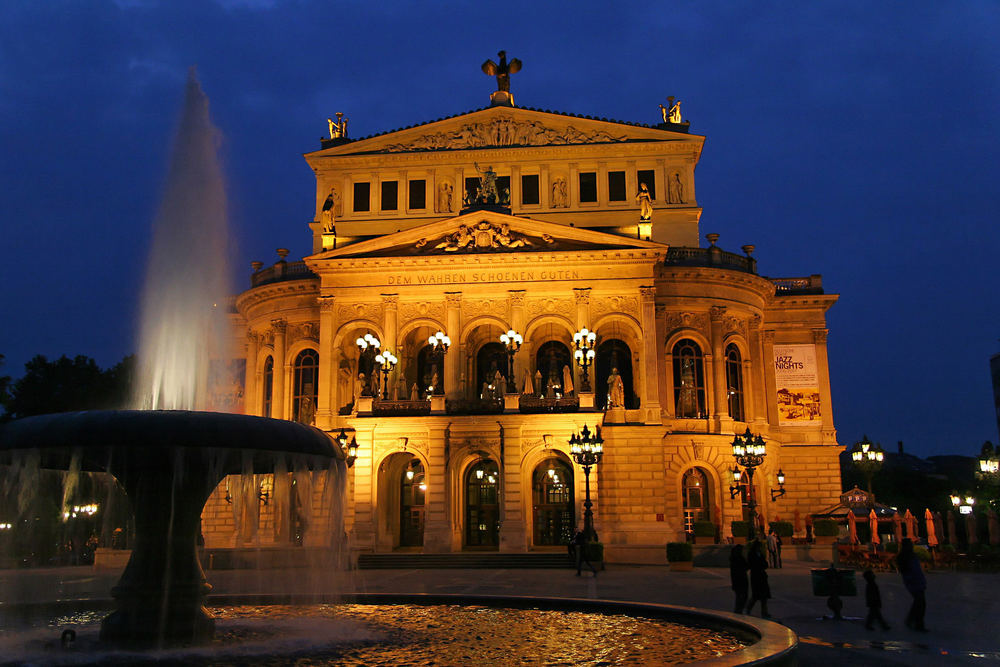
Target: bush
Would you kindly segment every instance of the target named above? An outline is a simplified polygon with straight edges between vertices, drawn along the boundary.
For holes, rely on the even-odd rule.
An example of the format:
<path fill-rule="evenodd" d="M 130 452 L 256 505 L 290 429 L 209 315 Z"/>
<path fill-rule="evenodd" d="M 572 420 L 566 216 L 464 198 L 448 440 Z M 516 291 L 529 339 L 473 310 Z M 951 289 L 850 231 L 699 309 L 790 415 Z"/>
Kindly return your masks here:
<path fill-rule="evenodd" d="M 693 533 L 695 537 L 709 537 L 714 538 L 716 535 L 716 527 L 714 523 L 710 521 L 698 521 L 693 523 Z"/>
<path fill-rule="evenodd" d="M 793 537 L 794 529 L 792 522 L 782 521 L 772 521 L 769 525 L 772 530 L 780 537 L 783 539 Z"/>
<path fill-rule="evenodd" d="M 746 538 L 749 536 L 751 522 L 745 521 L 733 521 L 731 524 L 731 533 L 733 537 Z"/>
<path fill-rule="evenodd" d="M 921 546 L 914 546 L 914 552 L 920 561 L 925 562 L 932 562 L 932 555 L 928 548 Z"/>
<path fill-rule="evenodd" d="M 835 537 L 839 535 L 839 527 L 836 521 L 829 519 L 818 519 L 814 521 L 813 532 L 814 536 L 823 537 Z"/>
<path fill-rule="evenodd" d="M 668 562 L 686 562 L 693 561 L 693 549 L 691 544 L 686 542 L 671 542 L 666 544 L 666 554 Z"/>

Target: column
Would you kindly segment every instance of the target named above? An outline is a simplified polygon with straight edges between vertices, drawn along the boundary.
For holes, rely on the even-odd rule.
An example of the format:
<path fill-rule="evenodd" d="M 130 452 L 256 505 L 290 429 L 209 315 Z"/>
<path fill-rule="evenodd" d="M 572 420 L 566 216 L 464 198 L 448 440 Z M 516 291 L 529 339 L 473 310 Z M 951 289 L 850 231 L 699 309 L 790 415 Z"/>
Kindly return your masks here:
<path fill-rule="evenodd" d="M 286 351 L 285 346 L 287 326 L 287 321 L 280 319 L 271 320 L 271 325 L 274 332 L 273 382 L 272 395 L 272 406 L 271 415 L 276 418 L 283 419 L 287 417 L 285 409 L 286 365 Z"/>
<path fill-rule="evenodd" d="M 593 331 L 593 324 L 590 319 L 590 302 L 591 288 L 573 288 L 576 305 L 576 330 L 579 331 L 584 326 Z"/>
<path fill-rule="evenodd" d="M 723 306 L 711 306 L 709 311 L 713 362 L 712 367 L 712 377 L 714 400 L 714 409 L 712 414 L 717 429 L 721 428 L 721 418 L 729 416 L 727 393 L 727 385 L 725 377 L 725 357 L 723 347 L 724 338 L 723 325 L 723 318 L 727 308 Z"/>
<path fill-rule="evenodd" d="M 499 550 L 503 552 L 524 552 L 529 547 L 524 512 L 524 493 L 531 494 L 530 481 L 528 488 L 524 489 L 521 482 L 521 429 L 512 427 L 504 428 L 500 443 L 504 451 L 503 458 L 503 477 L 502 520 Z"/>
<path fill-rule="evenodd" d="M 640 296 L 641 323 L 643 335 L 643 393 L 642 404 L 646 417 L 644 421 L 651 423 L 659 422 L 661 410 L 659 403 L 657 391 L 657 379 L 659 375 L 659 358 L 656 334 L 655 305 L 655 287 L 644 286 L 639 288 Z"/>
<path fill-rule="evenodd" d="M 771 330 L 762 330 L 761 334 L 762 346 L 762 361 L 764 372 L 764 398 L 766 407 L 767 421 L 772 426 L 778 426 L 778 418 L 776 398 L 777 394 L 774 361 L 774 344 L 775 332 Z"/>
<path fill-rule="evenodd" d="M 822 427 L 824 432 L 824 442 L 835 440 L 835 435 L 832 411 L 832 396 L 829 376 L 827 343 L 828 329 L 812 329 L 820 394 Z"/>
<path fill-rule="evenodd" d="M 763 365 L 768 363 L 763 354 L 761 331 L 762 316 L 753 314 L 748 323 L 749 369 L 744 377 L 745 385 L 745 392 L 748 397 L 748 405 L 752 403 L 753 407 L 752 416 L 754 423 L 762 424 L 766 422 L 767 411 L 766 404 L 766 387 L 763 374 Z M 750 412 L 748 412 L 748 422 L 750 419 Z M 749 377 L 750 382 L 746 383 Z"/>
<path fill-rule="evenodd" d="M 334 350 L 334 338 L 336 326 L 334 306 L 336 301 L 332 295 L 322 295 L 318 299 L 320 313 L 319 348 L 319 371 L 318 376 L 316 426 L 326 431 L 333 427 L 333 419 L 336 414 L 335 403 L 337 391 L 337 364 L 338 360 Z"/>
<path fill-rule="evenodd" d="M 508 320 L 512 329 L 524 336 L 526 323 L 525 312 L 525 290 L 509 290 L 509 299 Z M 531 365 L 526 363 L 525 349 L 522 345 L 521 351 L 514 357 L 514 383 L 518 394 L 523 387 L 525 370 Z"/>
<path fill-rule="evenodd" d="M 440 553 L 452 551 L 452 533 L 448 509 L 448 467 L 446 441 L 449 436 L 447 427 L 433 426 L 428 429 L 428 449 L 427 454 L 428 464 L 425 474 L 427 489 L 425 496 L 424 553 Z"/>
<path fill-rule="evenodd" d="M 244 388 L 244 414 L 257 416 L 260 412 L 260 400 L 258 396 L 259 386 L 257 367 L 257 359 L 259 355 L 260 336 L 248 328 L 247 334 L 246 361 Z"/>
<path fill-rule="evenodd" d="M 445 355 L 444 364 L 444 374 L 446 398 L 451 399 L 460 399 L 459 375 L 462 366 L 464 345 L 460 338 L 461 334 L 460 325 L 461 292 L 446 292 L 445 297 L 445 315 L 446 333 L 452 341 L 451 347 Z"/>

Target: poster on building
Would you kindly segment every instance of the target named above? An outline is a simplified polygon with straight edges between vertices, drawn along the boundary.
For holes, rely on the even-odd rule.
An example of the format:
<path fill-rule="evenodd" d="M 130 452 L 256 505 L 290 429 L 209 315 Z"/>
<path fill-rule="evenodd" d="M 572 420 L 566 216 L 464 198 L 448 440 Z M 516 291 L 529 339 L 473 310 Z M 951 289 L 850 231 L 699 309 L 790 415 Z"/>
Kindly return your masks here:
<path fill-rule="evenodd" d="M 820 420 L 820 398 L 815 349 L 815 345 L 774 345 L 774 357 L 779 423 L 790 424 L 802 424 Z"/>
<path fill-rule="evenodd" d="M 207 409 L 215 411 L 239 414 L 244 414 L 244 393 L 246 370 L 246 359 L 234 359 L 229 361 L 215 360 L 210 360 L 208 385 L 209 397 Z"/>

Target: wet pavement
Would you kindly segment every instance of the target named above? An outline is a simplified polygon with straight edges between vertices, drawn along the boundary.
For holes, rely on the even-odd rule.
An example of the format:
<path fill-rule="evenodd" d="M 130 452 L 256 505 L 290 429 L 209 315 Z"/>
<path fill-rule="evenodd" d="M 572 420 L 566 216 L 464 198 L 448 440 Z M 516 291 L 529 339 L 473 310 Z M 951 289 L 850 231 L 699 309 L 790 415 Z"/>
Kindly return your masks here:
<path fill-rule="evenodd" d="M 773 598 L 769 610 L 774 620 L 791 628 L 800 636 L 800 665 L 849 664 L 853 666 L 878 665 L 931 665 L 1000 663 L 1000 632 L 995 621 L 1000 617 L 1000 574 L 936 571 L 928 572 L 928 634 L 907 629 L 902 622 L 910 601 L 897 573 L 877 574 L 883 601 L 883 612 L 892 629 L 869 631 L 864 628 L 863 580 L 858 576 L 860 596 L 844 598 L 843 621 L 824 620 L 825 598 L 812 596 L 809 571 L 816 563 L 787 560 L 784 568 L 768 571 Z M 597 578 L 588 573 L 578 578 L 573 570 L 500 569 L 496 570 L 367 570 L 335 573 L 309 570 L 209 571 L 215 594 L 259 593 L 312 594 L 357 593 L 443 593 L 493 595 L 527 595 L 652 602 L 730 611 L 733 602 L 727 568 L 696 568 L 688 573 L 670 572 L 666 566 L 609 565 Z M 0 603 L 76 599 L 106 600 L 118 574 L 79 567 L 0 571 Z"/>

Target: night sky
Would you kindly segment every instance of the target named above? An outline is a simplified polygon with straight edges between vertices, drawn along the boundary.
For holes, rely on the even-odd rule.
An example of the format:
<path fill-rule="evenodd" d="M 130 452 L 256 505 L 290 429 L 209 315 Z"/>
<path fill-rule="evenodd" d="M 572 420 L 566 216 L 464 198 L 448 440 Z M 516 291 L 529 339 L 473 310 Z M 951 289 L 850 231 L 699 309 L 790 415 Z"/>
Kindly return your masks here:
<path fill-rule="evenodd" d="M 86 354 L 108 367 L 134 350 L 136 301 L 188 67 L 195 64 L 223 139 L 240 288 L 247 286 L 251 259 L 271 264 L 280 245 L 298 259 L 309 252 L 315 181 L 301 154 L 318 149 L 329 115 L 346 112 L 351 136 L 358 137 L 487 106 L 494 83 L 478 67 L 502 48 L 525 63 L 510 87 L 520 105 L 655 124 L 666 95 L 679 97 L 692 132 L 708 137 L 696 175 L 703 233 L 718 232 L 724 250 L 754 243 L 761 273 L 778 278 L 822 273 L 826 291 L 842 295 L 829 314 L 829 353 L 838 440 L 848 446 L 865 433 L 891 450 L 902 439 L 909 452 L 976 454 L 984 439 L 997 440 L 987 359 L 1000 350 L 997 157 L 1000 147 L 995 122 L 1000 106 L 1000 5 L 993 2 L 672 3 L 486 2 L 466 5 L 428 2 L 332 3 L 226 0 L 197 2 L 121 0 L 114 2 L 5 2 L 0 5 L 0 314 L 0 352 L 8 358 L 0 373 L 19 377 L 31 355 Z"/>

